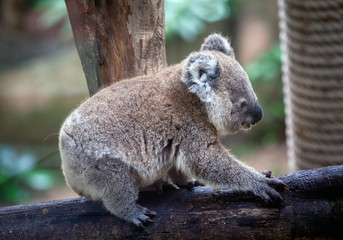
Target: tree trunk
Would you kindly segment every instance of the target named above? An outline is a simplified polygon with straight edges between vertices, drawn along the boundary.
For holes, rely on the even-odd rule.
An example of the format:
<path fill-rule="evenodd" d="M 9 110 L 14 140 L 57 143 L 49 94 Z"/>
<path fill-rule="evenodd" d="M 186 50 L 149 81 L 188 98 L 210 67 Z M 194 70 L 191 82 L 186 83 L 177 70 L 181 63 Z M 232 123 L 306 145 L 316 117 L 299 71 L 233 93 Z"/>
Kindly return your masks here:
<path fill-rule="evenodd" d="M 66 0 L 67 8 L 73 32 L 75 43 L 78 50 L 90 93 L 91 96 L 100 88 L 109 85 L 122 79 L 126 79 L 145 74 L 155 73 L 166 67 L 165 42 L 164 17 L 164 0 L 132 0 L 110 1 L 100 0 L 96 1 L 88 0 Z"/>
<path fill-rule="evenodd" d="M 343 166 L 337 166 L 313 170 L 301 171 L 279 177 L 283 182 L 289 186 L 290 190 L 284 190 L 281 194 L 287 205 L 280 208 L 268 207 L 248 193 L 236 193 L 229 191 L 216 191 L 208 187 L 196 187 L 193 191 L 181 190 L 170 190 L 160 194 L 156 192 L 145 192 L 140 194 L 139 203 L 157 212 L 154 222 L 141 229 L 112 215 L 98 202 L 88 201 L 82 198 L 56 201 L 11 207 L 0 209 L 0 239 L 216 239 L 275 239 L 326 238 L 343 239 Z"/>

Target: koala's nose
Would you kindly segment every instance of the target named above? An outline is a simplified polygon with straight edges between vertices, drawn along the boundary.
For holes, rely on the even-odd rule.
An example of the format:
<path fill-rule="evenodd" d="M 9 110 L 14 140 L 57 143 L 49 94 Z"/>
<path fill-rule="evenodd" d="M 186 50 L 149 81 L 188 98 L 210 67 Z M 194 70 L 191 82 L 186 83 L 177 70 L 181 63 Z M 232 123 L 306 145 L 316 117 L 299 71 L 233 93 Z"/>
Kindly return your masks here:
<path fill-rule="evenodd" d="M 252 124 L 254 125 L 255 124 L 261 120 L 263 115 L 262 110 L 262 109 L 258 103 L 255 103 L 254 110 L 253 120 Z"/>

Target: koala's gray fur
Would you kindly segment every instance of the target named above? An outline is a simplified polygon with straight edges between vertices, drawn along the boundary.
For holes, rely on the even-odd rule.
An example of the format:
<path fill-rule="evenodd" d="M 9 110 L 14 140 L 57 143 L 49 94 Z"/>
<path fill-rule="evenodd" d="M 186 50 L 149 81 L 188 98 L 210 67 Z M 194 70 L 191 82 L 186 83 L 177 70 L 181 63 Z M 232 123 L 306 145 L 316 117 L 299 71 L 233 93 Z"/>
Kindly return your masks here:
<path fill-rule="evenodd" d="M 200 51 L 192 53 L 187 59 L 177 65 L 169 67 L 156 75 L 144 76 L 116 83 L 100 91 L 79 106 L 65 121 L 60 132 L 60 149 L 62 161 L 62 168 L 68 185 L 79 194 L 93 200 L 101 200 L 109 211 L 119 217 L 138 225 L 149 219 L 148 210 L 136 203 L 139 190 L 154 184 L 166 177 L 179 186 L 185 185 L 191 178 L 214 187 L 245 191 L 251 191 L 266 201 L 281 203 L 282 199 L 274 188 L 283 187 L 282 182 L 269 178 L 236 160 L 219 142 L 218 135 L 236 132 L 241 129 L 248 129 L 262 118 L 262 112 L 249 80 L 245 72 L 236 60 L 228 41 L 218 34 L 213 34 L 206 39 Z"/>

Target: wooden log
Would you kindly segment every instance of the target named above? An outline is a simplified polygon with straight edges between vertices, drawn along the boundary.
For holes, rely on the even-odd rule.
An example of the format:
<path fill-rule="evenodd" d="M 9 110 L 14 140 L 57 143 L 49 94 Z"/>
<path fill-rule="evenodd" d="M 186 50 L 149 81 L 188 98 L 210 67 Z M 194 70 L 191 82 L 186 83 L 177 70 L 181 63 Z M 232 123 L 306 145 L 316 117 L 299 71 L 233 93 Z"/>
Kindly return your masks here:
<path fill-rule="evenodd" d="M 278 177 L 289 186 L 290 190 L 285 190 L 281 193 L 286 203 L 285 207 L 277 208 L 267 206 L 262 202 L 249 193 L 235 193 L 231 191 L 216 191 L 208 187 L 196 187 L 193 191 L 181 190 L 169 190 L 161 194 L 154 192 L 141 192 L 139 203 L 157 212 L 154 222 L 141 229 L 112 215 L 98 202 L 89 201 L 82 198 L 55 201 L 10 207 L 0 209 L 0 239 L 215 239 L 281 239 L 316 238 L 343 239 L 343 165 L 297 172 Z"/>
<path fill-rule="evenodd" d="M 166 67 L 164 17 L 164 0 L 132 0 L 110 1 L 100 0 L 96 1 L 88 0 L 66 0 L 66 4 L 75 42 L 81 61 L 86 78 L 90 95 L 93 95 L 100 88 L 121 80 L 145 74 L 155 73 Z"/>

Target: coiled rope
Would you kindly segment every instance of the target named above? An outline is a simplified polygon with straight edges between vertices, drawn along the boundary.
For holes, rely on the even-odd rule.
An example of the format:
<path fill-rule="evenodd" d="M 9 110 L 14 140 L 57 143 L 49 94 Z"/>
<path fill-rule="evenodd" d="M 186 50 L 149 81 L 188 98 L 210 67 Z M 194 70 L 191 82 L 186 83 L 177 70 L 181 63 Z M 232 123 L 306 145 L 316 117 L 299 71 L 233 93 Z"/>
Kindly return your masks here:
<path fill-rule="evenodd" d="M 286 130 L 290 164 L 293 170 L 314 168 L 331 165 L 343 164 L 343 0 L 278 0 L 279 8 L 281 46 L 283 53 L 283 78 L 286 109 Z"/>

